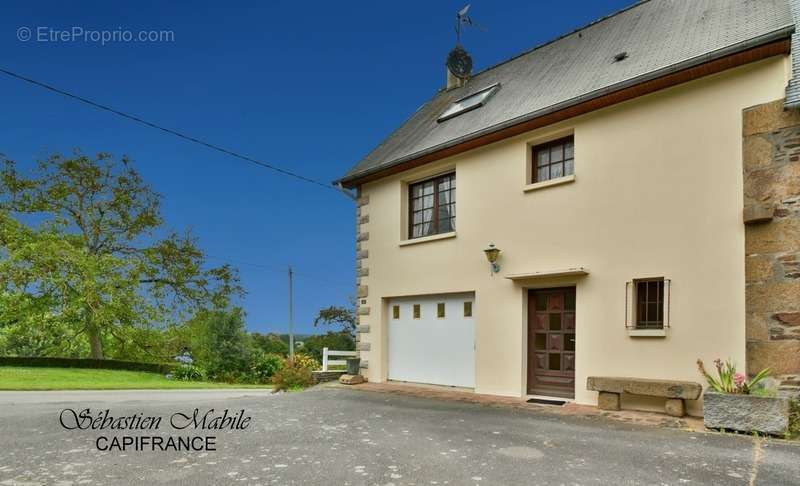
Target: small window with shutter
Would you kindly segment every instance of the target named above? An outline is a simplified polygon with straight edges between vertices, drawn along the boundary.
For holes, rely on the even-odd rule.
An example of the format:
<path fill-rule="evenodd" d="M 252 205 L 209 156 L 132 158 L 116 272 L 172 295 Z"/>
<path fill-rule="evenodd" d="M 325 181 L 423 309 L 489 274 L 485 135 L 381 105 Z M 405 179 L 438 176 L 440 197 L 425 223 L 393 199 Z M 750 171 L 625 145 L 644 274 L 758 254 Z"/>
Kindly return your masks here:
<path fill-rule="evenodd" d="M 663 330 L 669 327 L 670 287 L 671 281 L 663 277 L 634 279 L 626 284 L 626 328 L 637 331 L 650 331 Z"/>

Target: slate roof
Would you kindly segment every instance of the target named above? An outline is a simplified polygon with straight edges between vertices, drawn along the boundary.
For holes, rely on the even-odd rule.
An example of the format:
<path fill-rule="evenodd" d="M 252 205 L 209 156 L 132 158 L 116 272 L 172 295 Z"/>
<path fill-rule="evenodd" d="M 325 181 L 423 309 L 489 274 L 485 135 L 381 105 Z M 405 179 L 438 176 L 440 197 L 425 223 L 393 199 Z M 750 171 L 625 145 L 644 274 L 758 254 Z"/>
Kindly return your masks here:
<path fill-rule="evenodd" d="M 800 107 L 800 55 L 794 55 L 792 58 L 792 77 L 786 91 L 785 107 L 787 109 Z M 796 26 L 800 20 L 800 0 L 789 0 L 791 12 Z M 791 38 L 791 49 L 793 53 L 800 52 L 800 33 L 796 29 Z"/>
<path fill-rule="evenodd" d="M 389 167 L 500 129 L 516 124 L 619 89 L 776 40 L 788 37 L 795 31 L 790 4 L 798 0 L 646 0 L 475 74 L 464 87 L 449 91 L 441 90 L 377 147 L 350 169 L 340 181 L 345 184 Z M 452 102 L 498 82 L 502 87 L 485 106 L 439 123 L 436 119 Z M 613 62 L 614 56 L 624 51 L 629 57 L 621 62 Z"/>

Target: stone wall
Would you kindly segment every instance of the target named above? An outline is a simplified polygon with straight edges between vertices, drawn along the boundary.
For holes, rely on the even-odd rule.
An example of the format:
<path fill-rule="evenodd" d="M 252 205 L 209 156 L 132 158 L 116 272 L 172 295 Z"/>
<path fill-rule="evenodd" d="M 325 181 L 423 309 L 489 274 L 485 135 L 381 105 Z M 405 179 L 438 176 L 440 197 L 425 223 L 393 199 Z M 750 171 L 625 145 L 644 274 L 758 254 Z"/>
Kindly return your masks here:
<path fill-rule="evenodd" d="M 369 323 L 370 311 L 367 300 L 369 293 L 368 281 L 369 273 L 368 260 L 369 252 L 368 248 L 369 236 L 368 228 L 369 218 L 369 196 L 361 196 L 360 190 L 357 200 L 356 220 L 356 316 L 358 321 L 356 343 L 356 348 L 361 359 L 360 365 L 364 374 L 369 365 L 367 353 L 370 349 L 370 343 L 363 338 L 369 333 L 370 327 Z"/>
<path fill-rule="evenodd" d="M 800 111 L 783 111 L 783 100 L 776 101 L 746 109 L 743 113 L 743 153 L 746 291 L 747 369 L 752 374 L 768 366 L 775 375 L 800 373 Z"/>

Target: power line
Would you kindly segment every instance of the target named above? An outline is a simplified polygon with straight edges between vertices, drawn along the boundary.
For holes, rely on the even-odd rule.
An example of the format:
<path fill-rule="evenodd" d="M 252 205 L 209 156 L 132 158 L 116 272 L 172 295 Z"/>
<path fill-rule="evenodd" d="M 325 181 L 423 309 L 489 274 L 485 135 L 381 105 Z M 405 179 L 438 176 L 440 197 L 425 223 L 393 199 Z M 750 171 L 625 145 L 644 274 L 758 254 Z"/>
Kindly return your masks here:
<path fill-rule="evenodd" d="M 206 258 L 219 261 L 228 262 L 235 265 L 241 265 L 264 269 L 276 272 L 284 273 L 287 270 L 277 267 L 277 266 L 238 260 L 220 256 L 205 254 Z M 343 281 L 336 280 L 305 272 L 298 272 L 293 268 L 292 273 L 296 276 L 303 278 L 313 279 L 322 282 L 334 285 L 352 287 L 356 286 L 353 282 L 347 283 Z"/>
<path fill-rule="evenodd" d="M 99 109 L 146 126 L 178 137 L 188 141 L 259 166 L 302 181 L 320 186 L 333 191 L 353 197 L 348 193 L 334 186 L 310 178 L 280 167 L 264 162 L 188 135 L 175 130 L 169 129 L 135 116 L 63 90 L 5 69 L 0 68 L 0 72 L 14 78 L 65 96 Z"/>
<path fill-rule="evenodd" d="M 256 159 L 238 153 L 168 128 L 163 127 L 151 122 L 63 90 L 5 69 L 0 68 L 0 72 L 14 78 L 65 96 L 132 121 L 164 132 L 222 153 L 299 180 L 320 186 L 346 195 L 352 198 L 352 194 L 341 189 Z M 207 256 L 217 260 L 225 260 L 244 265 L 268 269 L 277 270 L 276 268 L 261 264 L 231 260 L 226 258 Z M 352 285 L 339 281 L 323 278 L 302 272 L 298 274 L 336 285 Z"/>

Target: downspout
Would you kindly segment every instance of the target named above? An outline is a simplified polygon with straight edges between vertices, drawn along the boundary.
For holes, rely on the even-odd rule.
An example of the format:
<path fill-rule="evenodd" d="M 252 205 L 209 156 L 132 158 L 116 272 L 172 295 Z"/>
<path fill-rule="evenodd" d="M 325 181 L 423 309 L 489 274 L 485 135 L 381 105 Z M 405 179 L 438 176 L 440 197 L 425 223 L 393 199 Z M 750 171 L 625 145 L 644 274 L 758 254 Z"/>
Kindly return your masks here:
<path fill-rule="evenodd" d="M 338 182 L 335 182 L 335 186 L 338 190 L 351 199 L 355 201 L 359 200 L 358 199 L 357 195 L 343 186 L 343 185 L 340 181 L 336 181 Z"/>

